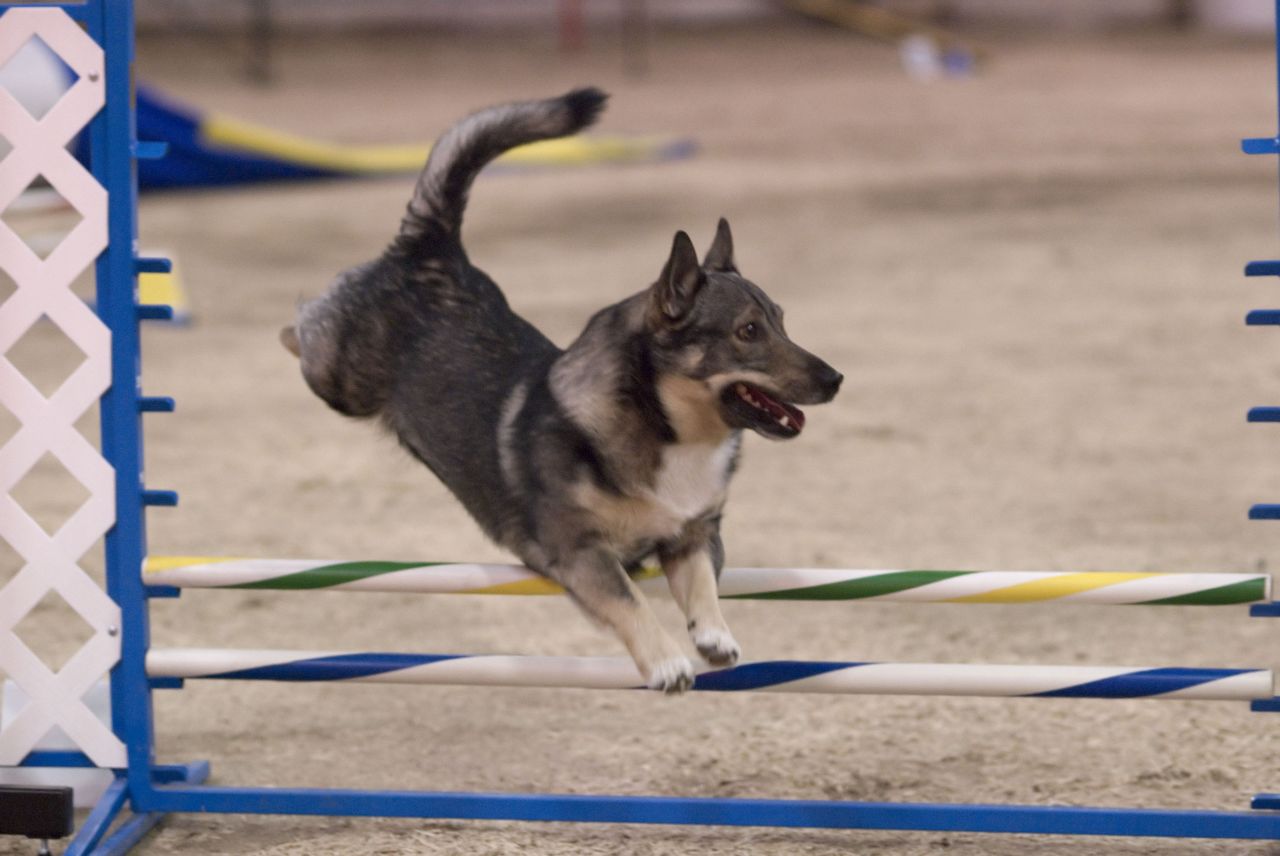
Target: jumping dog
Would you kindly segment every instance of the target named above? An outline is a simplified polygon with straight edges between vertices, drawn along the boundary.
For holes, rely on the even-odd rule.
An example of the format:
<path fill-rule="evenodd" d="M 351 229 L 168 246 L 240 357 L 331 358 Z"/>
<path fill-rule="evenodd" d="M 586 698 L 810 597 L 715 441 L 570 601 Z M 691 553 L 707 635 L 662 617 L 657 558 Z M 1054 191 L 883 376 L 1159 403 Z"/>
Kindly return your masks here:
<path fill-rule="evenodd" d="M 497 106 L 475 113 L 449 129 L 431 151 L 395 237 L 380 257 L 341 273 L 323 297 L 303 303 L 281 340 L 299 358 L 306 383 L 330 407 L 351 417 L 375 417 L 454 493 L 491 539 L 516 554 L 528 567 L 560 584 L 589 616 L 610 628 L 623 642 L 650 687 L 680 694 L 694 684 L 695 668 L 658 620 L 628 574 L 656 555 L 700 656 L 716 667 L 733 665 L 740 652 L 719 608 L 717 582 L 724 558 L 719 522 L 745 429 L 776 440 L 796 437 L 806 421 L 796 405 L 828 402 L 841 386 L 842 374 L 789 340 L 782 309 L 737 270 L 729 226 L 723 218 L 701 264 L 688 234 L 678 231 L 657 280 L 649 287 L 596 313 L 569 348 L 562 350 L 512 310 L 495 282 L 471 264 L 460 238 L 461 219 L 473 179 L 487 163 L 514 146 L 573 134 L 594 122 L 608 96 L 588 87 L 556 98 Z"/>

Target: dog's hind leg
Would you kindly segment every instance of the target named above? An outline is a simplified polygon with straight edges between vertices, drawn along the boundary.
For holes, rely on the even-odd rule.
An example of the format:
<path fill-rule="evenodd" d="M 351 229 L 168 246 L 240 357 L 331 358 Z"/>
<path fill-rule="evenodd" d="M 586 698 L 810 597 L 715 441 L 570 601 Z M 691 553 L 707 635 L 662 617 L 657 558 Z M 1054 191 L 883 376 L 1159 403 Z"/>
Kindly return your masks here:
<path fill-rule="evenodd" d="M 337 411 L 350 416 L 366 417 L 376 414 L 386 402 L 399 358 L 393 347 L 392 324 L 376 293 L 370 293 L 363 279 L 367 272 L 363 265 L 343 273 L 324 296 L 302 303 L 298 308 L 294 324 L 280 330 L 280 340 L 284 348 L 299 358 L 302 374 L 311 390 Z"/>
<path fill-rule="evenodd" d="M 702 657 L 711 665 L 725 667 L 735 665 L 740 655 L 740 649 L 721 613 L 718 596 L 718 571 L 710 545 L 704 544 L 693 548 L 671 553 L 664 552 L 659 555 L 673 597 L 687 618 L 690 637 Z"/>
<path fill-rule="evenodd" d="M 693 665 L 676 642 L 662 627 L 651 607 L 611 552 L 600 547 L 577 550 L 565 561 L 556 563 L 546 569 L 546 573 L 563 587 L 591 617 L 610 628 L 625 645 L 649 687 L 670 694 L 682 693 L 693 686 L 695 674 Z"/>

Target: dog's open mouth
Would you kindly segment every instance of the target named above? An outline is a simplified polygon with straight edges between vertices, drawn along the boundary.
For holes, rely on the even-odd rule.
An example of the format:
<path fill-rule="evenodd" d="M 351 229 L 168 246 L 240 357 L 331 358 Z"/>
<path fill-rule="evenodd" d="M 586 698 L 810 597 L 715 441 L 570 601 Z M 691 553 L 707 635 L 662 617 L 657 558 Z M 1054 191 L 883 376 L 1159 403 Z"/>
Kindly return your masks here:
<path fill-rule="evenodd" d="M 743 382 L 736 382 L 725 389 L 724 400 L 745 424 L 741 427 L 748 427 L 763 434 L 784 438 L 790 438 L 798 435 L 804 427 L 805 419 L 803 412 L 793 405 L 778 400 L 757 387 Z"/>

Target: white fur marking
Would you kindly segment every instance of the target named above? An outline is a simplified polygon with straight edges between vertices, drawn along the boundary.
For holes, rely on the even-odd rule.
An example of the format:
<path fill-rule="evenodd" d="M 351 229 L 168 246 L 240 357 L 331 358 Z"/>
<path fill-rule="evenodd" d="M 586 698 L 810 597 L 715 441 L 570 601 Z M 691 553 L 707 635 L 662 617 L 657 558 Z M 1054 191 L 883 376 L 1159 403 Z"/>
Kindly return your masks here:
<path fill-rule="evenodd" d="M 727 627 L 697 628 L 692 635 L 692 640 L 701 655 L 709 664 L 720 667 L 728 667 L 736 664 L 740 656 L 740 648 Z"/>
<path fill-rule="evenodd" d="M 766 391 L 775 389 L 775 381 L 768 373 L 750 370 L 744 370 L 717 374 L 707 378 L 705 382 L 715 395 L 722 393 L 725 387 L 736 382 L 745 382 Z"/>
<path fill-rule="evenodd" d="M 675 444 L 664 449 L 661 465 L 656 476 L 653 492 L 654 498 L 663 508 L 682 520 L 692 519 L 706 511 L 726 488 L 728 468 L 736 447 L 735 439 L 731 437 L 718 445 L 704 444 Z"/>
<path fill-rule="evenodd" d="M 695 670 L 692 662 L 682 656 L 677 656 L 660 661 L 653 668 L 646 684 L 652 689 L 659 690 L 669 695 L 682 694 L 693 686 L 695 679 Z"/>
<path fill-rule="evenodd" d="M 501 470 L 509 486 L 515 484 L 517 480 L 515 465 L 514 440 L 514 423 L 523 408 L 527 398 L 527 384 L 522 381 L 513 388 L 503 405 L 498 432 L 498 453 Z"/>

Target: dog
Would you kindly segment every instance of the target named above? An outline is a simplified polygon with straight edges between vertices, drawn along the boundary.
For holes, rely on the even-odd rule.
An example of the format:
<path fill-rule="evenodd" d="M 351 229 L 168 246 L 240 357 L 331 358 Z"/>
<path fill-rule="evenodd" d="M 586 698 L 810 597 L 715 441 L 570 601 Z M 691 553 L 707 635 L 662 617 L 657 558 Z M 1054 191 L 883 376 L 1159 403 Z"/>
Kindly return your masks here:
<path fill-rule="evenodd" d="M 594 314 L 579 337 L 563 351 L 512 310 L 496 284 L 470 262 L 460 238 L 462 216 L 474 177 L 487 163 L 514 146 L 573 134 L 595 122 L 608 96 L 596 88 L 581 88 L 556 98 L 514 103 L 478 111 L 449 129 L 433 147 L 394 239 L 380 257 L 341 273 L 323 297 L 300 304 L 294 324 L 280 333 L 311 390 L 335 410 L 350 417 L 376 417 L 453 492 L 490 538 L 519 557 L 529 568 L 559 583 L 590 617 L 611 629 L 624 644 L 650 688 L 681 694 L 695 683 L 695 666 L 659 622 L 628 573 L 656 555 L 699 655 L 715 667 L 732 666 L 741 652 L 720 611 L 717 586 L 725 555 L 720 533 L 721 516 L 745 429 L 776 440 L 796 437 L 806 422 L 798 405 L 824 403 L 835 397 L 843 375 L 788 339 L 781 308 L 737 270 L 729 224 L 723 218 L 701 263 L 687 233 L 677 232 L 656 283 Z"/>

